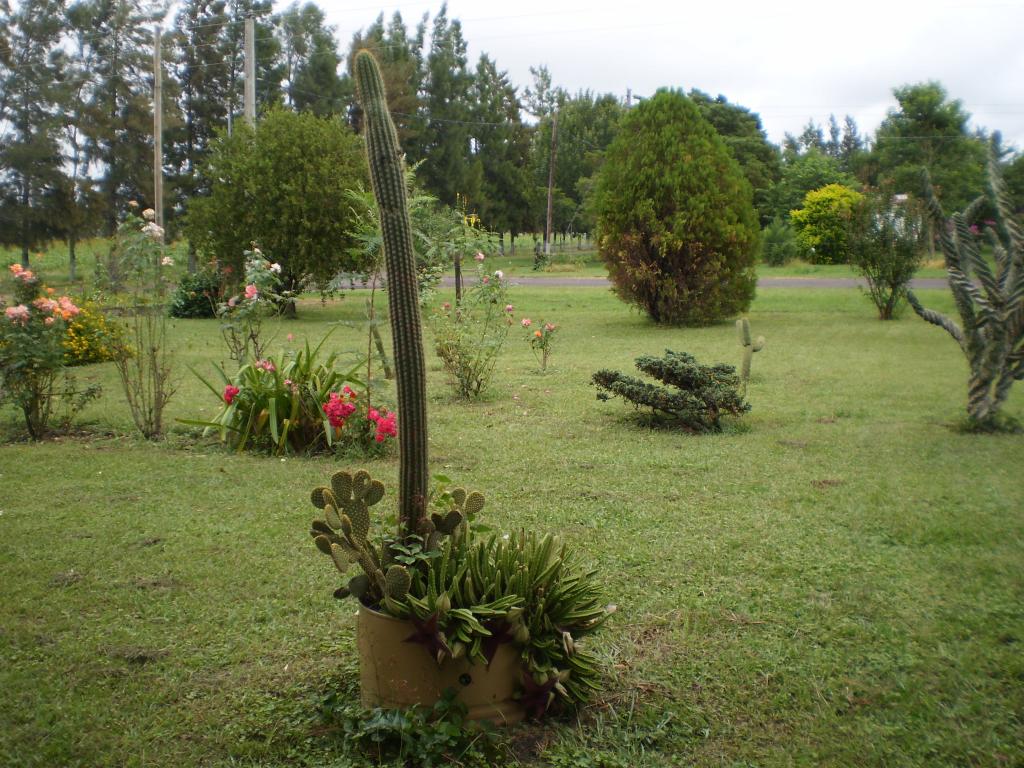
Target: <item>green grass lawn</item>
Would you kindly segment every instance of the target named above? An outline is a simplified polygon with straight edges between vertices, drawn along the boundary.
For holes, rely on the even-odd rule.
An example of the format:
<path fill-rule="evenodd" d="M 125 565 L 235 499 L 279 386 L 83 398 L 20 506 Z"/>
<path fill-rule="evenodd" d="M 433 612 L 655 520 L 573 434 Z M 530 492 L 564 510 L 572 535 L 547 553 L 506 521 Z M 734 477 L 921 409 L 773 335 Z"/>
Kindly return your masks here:
<path fill-rule="evenodd" d="M 577 719 L 526 728 L 509 748 L 508 763 L 585 767 L 697 765 L 1005 766 L 1024 764 L 1024 477 L 1022 436 L 975 436 L 952 429 L 965 404 L 966 365 L 951 338 L 913 316 L 883 324 L 856 290 L 762 289 L 750 313 L 752 331 L 767 336 L 767 348 L 754 357 L 750 414 L 719 435 L 695 437 L 640 426 L 624 404 L 597 402 L 588 375 L 599 367 L 631 368 L 633 357 L 669 348 L 694 352 L 702 361 L 740 360 L 732 323 L 701 329 L 656 328 L 601 288 L 520 288 L 511 294 L 517 314 L 561 324 L 550 372 L 541 376 L 517 326 L 513 328 L 488 397 L 474 404 L 452 401 L 432 355 L 429 385 L 432 468 L 489 495 L 484 517 L 499 528 L 558 532 L 585 552 L 619 611 L 591 644 L 609 668 L 604 696 Z M 105 384 L 105 397 L 83 415 L 89 434 L 36 444 L 17 441 L 14 411 L 0 410 L 0 564 L 5 593 L 0 608 L 0 764 L 14 766 L 341 766 L 366 764 L 337 737 L 316 731 L 318 704 L 330 690 L 355 695 L 354 606 L 332 600 L 335 572 L 310 543 L 308 491 L 341 465 L 335 460 L 231 456 L 181 425 L 160 445 L 130 437 L 128 413 L 109 365 L 81 371 Z M 185 366 L 203 369 L 224 357 L 215 321 L 174 321 L 180 388 L 170 408 L 171 419 L 210 416 L 217 404 Z M 331 339 L 336 349 L 362 350 L 362 299 L 354 296 L 324 306 L 311 300 L 279 332 L 317 340 L 331 323 L 346 322 Z M 394 458 L 364 465 L 393 488 L 398 466 Z M 1024 418 L 1024 387 L 1016 388 L 1007 410 Z M 949 310 L 946 294 L 927 291 L 926 304 Z"/>

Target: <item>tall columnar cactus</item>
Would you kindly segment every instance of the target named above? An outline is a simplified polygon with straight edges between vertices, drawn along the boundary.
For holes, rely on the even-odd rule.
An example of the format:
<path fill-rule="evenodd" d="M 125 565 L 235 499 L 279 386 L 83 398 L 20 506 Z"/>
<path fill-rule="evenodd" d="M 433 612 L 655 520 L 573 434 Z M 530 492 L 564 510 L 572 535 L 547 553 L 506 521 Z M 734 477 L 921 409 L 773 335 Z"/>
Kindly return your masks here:
<path fill-rule="evenodd" d="M 736 323 L 739 342 L 743 349 L 743 357 L 740 376 L 743 390 L 745 391 L 749 380 L 753 354 L 762 350 L 765 344 L 765 340 L 763 336 L 759 336 L 754 342 L 752 339 L 748 318 L 741 318 Z"/>
<path fill-rule="evenodd" d="M 984 200 L 981 196 L 963 212 L 955 213 L 948 222 L 926 176 L 926 198 L 930 214 L 937 224 L 950 286 L 962 326 L 946 316 L 923 307 L 912 291 L 908 291 L 908 299 L 915 312 L 925 320 L 943 328 L 959 343 L 970 365 L 967 408 L 969 420 L 976 426 L 988 424 L 995 418 L 1008 395 L 1013 382 L 1024 378 L 1024 236 L 1016 219 L 993 151 L 989 156 L 988 176 L 991 198 L 997 217 L 995 225 L 986 229 L 995 262 L 995 273 L 981 252 L 978 238 L 971 230 L 971 220 Z"/>
<path fill-rule="evenodd" d="M 379 210 L 387 275 L 390 320 L 392 328 L 399 412 L 402 421 L 399 431 L 400 457 L 399 512 L 400 523 L 405 533 L 417 531 L 423 518 L 428 490 L 428 456 L 425 372 L 415 255 L 408 209 L 403 157 L 394 125 L 389 114 L 379 67 L 371 53 L 362 50 L 356 57 L 353 67 L 358 98 L 364 114 L 364 130 L 372 186 Z"/>

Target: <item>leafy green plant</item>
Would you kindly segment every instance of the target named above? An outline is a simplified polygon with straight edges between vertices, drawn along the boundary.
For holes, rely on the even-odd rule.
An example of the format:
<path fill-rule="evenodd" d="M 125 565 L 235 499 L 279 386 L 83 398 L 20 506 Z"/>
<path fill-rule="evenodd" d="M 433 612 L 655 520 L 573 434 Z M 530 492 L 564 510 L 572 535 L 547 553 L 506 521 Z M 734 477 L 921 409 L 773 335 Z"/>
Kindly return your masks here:
<path fill-rule="evenodd" d="M 707 366 L 699 364 L 694 357 L 686 353 L 667 350 L 664 357 L 643 356 L 636 359 L 636 368 L 666 385 L 658 386 L 618 372 L 605 369 L 593 374 L 592 381 L 599 388 L 598 399 L 607 400 L 611 396 L 618 396 L 634 404 L 636 408 L 649 407 L 655 417 L 677 425 L 688 431 L 699 433 L 721 431 L 721 415 L 728 414 L 738 416 L 750 410 L 749 404 L 745 403 L 740 389 L 741 383 L 733 366 L 722 364 Z"/>
<path fill-rule="evenodd" d="M 946 330 L 959 344 L 967 359 L 970 369 L 967 410 L 969 427 L 978 430 L 1001 428 L 1000 411 L 1015 381 L 1024 379 L 1024 232 L 1015 216 L 1000 171 L 994 148 L 990 153 L 988 171 L 990 199 L 998 217 L 985 230 L 995 263 L 994 272 L 981 252 L 980 240 L 971 229 L 971 221 L 986 198 L 978 198 L 971 206 L 947 219 L 926 176 L 926 200 L 931 218 L 939 232 L 950 287 L 962 325 L 958 324 L 947 316 L 924 307 L 911 290 L 906 297 L 916 313 L 925 320 Z"/>
<path fill-rule="evenodd" d="M 344 736 L 347 747 L 357 746 L 367 756 L 380 763 L 386 760 L 396 760 L 405 765 L 429 767 L 444 765 L 477 766 L 483 768 L 497 764 L 498 731 L 484 724 L 466 722 L 466 708 L 457 698 L 454 690 L 449 689 L 431 706 L 418 706 L 403 710 L 363 709 L 336 693 L 329 694 L 320 710 L 325 727 Z"/>
<path fill-rule="evenodd" d="M 770 266 L 782 266 L 797 258 L 799 254 L 799 248 L 792 227 L 780 217 L 776 217 L 763 229 L 761 241 L 761 262 Z"/>
<path fill-rule="evenodd" d="M 882 321 L 894 319 L 906 294 L 911 279 L 924 260 L 926 249 L 925 212 L 919 202 L 905 196 L 898 197 L 880 192 L 866 194 L 851 212 L 847 235 L 850 262 L 867 282 L 866 294 L 875 306 Z"/>
<path fill-rule="evenodd" d="M 445 301 L 431 317 L 435 351 L 443 365 L 453 390 L 458 396 L 469 399 L 480 396 L 490 382 L 498 356 L 506 340 L 512 320 L 507 285 L 502 272 L 497 271 L 490 275 L 484 273 L 482 262 L 477 261 L 477 281 L 464 293 L 462 302 L 455 305 Z"/>
<path fill-rule="evenodd" d="M 186 274 L 181 276 L 170 300 L 169 315 L 175 318 L 212 318 L 217 316 L 217 307 L 221 300 L 223 285 L 223 279 L 214 262 L 192 274 Z"/>
<path fill-rule="evenodd" d="M 627 113 L 616 136 L 608 148 L 598 177 L 596 199 L 601 254 L 618 297 L 643 309 L 654 322 L 685 325 L 705 325 L 746 310 L 753 298 L 756 281 L 754 269 L 759 229 L 750 186 L 722 138 L 701 115 L 697 106 L 681 92 L 662 90 Z"/>
<path fill-rule="evenodd" d="M 222 383 L 220 388 L 196 373 L 223 405 L 213 420 L 182 420 L 186 423 L 205 427 L 205 434 L 219 433 L 221 440 L 237 451 L 252 450 L 277 455 L 334 452 L 372 456 L 381 455 L 387 448 L 386 441 L 396 433 L 394 414 L 372 406 L 368 389 L 356 376 L 362 362 L 358 361 L 346 370 L 338 370 L 336 352 L 322 358 L 320 353 L 329 334 L 313 348 L 307 342 L 303 348 L 278 360 L 267 358 L 243 365 L 234 376 L 229 377 L 221 367 L 215 367 Z"/>
<path fill-rule="evenodd" d="M 829 184 L 824 187 L 808 192 L 804 198 L 802 208 L 790 212 L 790 220 L 795 231 L 797 240 L 810 262 L 817 264 L 832 264 L 845 263 L 849 260 L 847 234 L 852 211 L 861 201 L 863 197 L 859 192 L 841 184 Z"/>

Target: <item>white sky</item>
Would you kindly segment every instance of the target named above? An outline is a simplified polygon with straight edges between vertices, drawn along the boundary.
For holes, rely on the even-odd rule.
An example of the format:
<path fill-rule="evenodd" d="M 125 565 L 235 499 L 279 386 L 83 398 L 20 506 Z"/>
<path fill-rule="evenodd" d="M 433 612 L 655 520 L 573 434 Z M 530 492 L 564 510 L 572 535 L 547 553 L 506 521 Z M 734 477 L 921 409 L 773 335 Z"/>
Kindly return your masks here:
<path fill-rule="evenodd" d="M 449 17 L 461 20 L 472 66 L 481 52 L 487 52 L 521 89 L 530 84 L 529 66 L 547 64 L 555 83 L 572 92 L 585 87 L 597 92 L 649 94 L 662 86 L 700 89 L 714 96 L 721 94 L 759 114 L 771 140 L 780 143 L 785 132 L 799 133 L 810 117 L 822 125 L 833 112 L 841 123 L 845 113 L 854 116 L 862 133 L 872 133 L 894 102 L 892 87 L 935 79 L 971 114 L 971 126 L 1003 131 L 1004 141 L 1024 150 L 1024 0 L 857 0 L 758 2 L 731 0 L 660 2 L 653 0 L 517 0 L 449 0 Z M 427 10 L 433 18 L 441 3 L 412 2 L 381 6 L 362 0 L 315 0 L 324 10 L 344 50 L 354 32 L 369 25 L 382 10 L 388 19 L 398 9 L 411 30 Z M 287 4 L 278 0 L 275 11 Z"/>

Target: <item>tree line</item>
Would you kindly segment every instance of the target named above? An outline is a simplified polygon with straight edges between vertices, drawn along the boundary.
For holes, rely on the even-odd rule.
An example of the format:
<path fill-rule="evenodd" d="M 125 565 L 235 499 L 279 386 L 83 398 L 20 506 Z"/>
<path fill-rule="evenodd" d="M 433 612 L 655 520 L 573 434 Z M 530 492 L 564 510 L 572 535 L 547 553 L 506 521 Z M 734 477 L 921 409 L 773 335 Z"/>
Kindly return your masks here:
<path fill-rule="evenodd" d="M 460 21 L 449 17 L 446 6 L 410 27 L 398 12 L 388 20 L 382 15 L 343 46 L 315 3 L 293 4 L 276 13 L 269 0 L 185 0 L 159 39 L 162 56 L 165 191 L 163 203 L 170 235 L 177 232 L 192 199 L 208 194 L 214 182 L 206 163 L 219 136 L 231 134 L 242 117 L 244 19 L 255 18 L 257 114 L 283 109 L 339 120 L 357 133 L 363 123 L 347 64 L 360 49 L 371 49 L 379 60 L 400 142 L 421 186 L 442 203 L 477 215 L 485 228 L 513 237 L 545 228 L 550 158 L 555 154 L 552 211 L 555 232 L 593 232 L 593 181 L 628 106 L 617 95 L 586 90 L 571 94 L 555 85 L 546 67 L 532 69 L 532 82 L 521 90 L 487 53 L 471 64 Z M 27 265 L 31 251 L 55 239 L 67 241 L 73 270 L 75 244 L 81 238 L 115 231 L 119 213 L 130 199 L 153 206 L 153 32 L 166 10 L 153 0 L 23 0 L 17 7 L 0 0 L 0 243 L 18 247 Z M 852 117 L 809 126 L 777 147 L 769 141 L 756 112 L 694 89 L 688 95 L 730 148 L 750 186 L 762 226 L 799 208 L 806 192 L 829 184 L 874 185 L 885 183 L 916 192 L 922 166 L 930 170 L 937 192 L 955 209 L 982 190 L 987 134 L 968 128 L 969 114 L 935 82 L 894 88 L 896 104 L 872 138 L 860 133 Z M 1024 197 L 1024 162 L 1006 151 L 1006 179 L 1019 204 Z"/>

